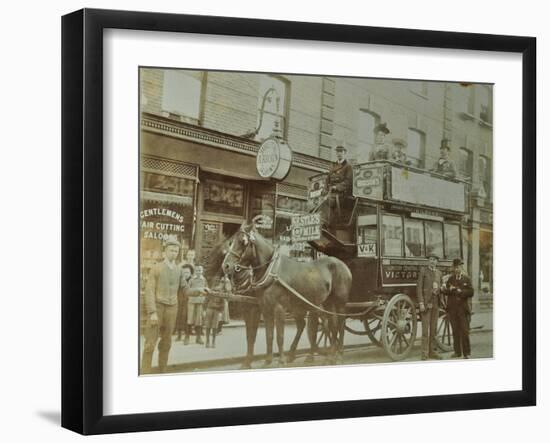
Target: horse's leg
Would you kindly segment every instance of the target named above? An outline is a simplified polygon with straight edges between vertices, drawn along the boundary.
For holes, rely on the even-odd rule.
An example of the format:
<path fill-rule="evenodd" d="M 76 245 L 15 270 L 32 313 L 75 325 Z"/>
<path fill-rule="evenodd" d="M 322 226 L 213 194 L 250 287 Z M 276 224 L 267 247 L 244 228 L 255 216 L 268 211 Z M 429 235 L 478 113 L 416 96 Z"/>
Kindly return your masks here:
<path fill-rule="evenodd" d="M 266 357 L 265 361 L 264 366 L 270 366 L 273 361 L 273 346 L 274 324 L 274 312 L 268 309 L 263 311 L 264 317 L 265 326 L 266 344 Z"/>
<path fill-rule="evenodd" d="M 290 348 L 288 355 L 287 361 L 290 362 L 294 361 L 296 356 L 296 350 L 306 324 L 305 319 L 305 313 L 301 312 L 295 313 L 296 330 L 296 334 Z"/>
<path fill-rule="evenodd" d="M 241 367 L 243 369 L 250 369 L 252 364 L 253 359 L 255 342 L 257 334 L 258 327 L 260 314 L 260 309 L 256 306 L 251 306 L 247 309 L 245 309 L 244 316 L 245 324 L 246 328 L 247 350 L 247 354 L 243 363 Z"/>
<path fill-rule="evenodd" d="M 307 327 L 308 338 L 310 343 L 310 349 L 309 353 L 306 358 L 305 362 L 310 363 L 314 361 L 314 355 L 317 350 L 317 332 L 319 320 L 317 312 L 310 311 L 308 316 Z"/>
<path fill-rule="evenodd" d="M 346 310 L 344 306 L 338 304 L 336 313 L 337 312 L 340 314 L 337 319 L 338 330 L 337 343 L 337 356 L 336 354 L 337 363 L 343 363 L 344 340 L 345 330 L 345 324 L 346 318 L 344 315 Z"/>
<path fill-rule="evenodd" d="M 278 304 L 275 308 L 275 315 L 276 333 L 277 343 L 279 354 L 279 365 L 283 367 L 286 363 L 286 358 L 284 352 L 284 339 L 285 317 L 285 310 L 282 306 Z"/>

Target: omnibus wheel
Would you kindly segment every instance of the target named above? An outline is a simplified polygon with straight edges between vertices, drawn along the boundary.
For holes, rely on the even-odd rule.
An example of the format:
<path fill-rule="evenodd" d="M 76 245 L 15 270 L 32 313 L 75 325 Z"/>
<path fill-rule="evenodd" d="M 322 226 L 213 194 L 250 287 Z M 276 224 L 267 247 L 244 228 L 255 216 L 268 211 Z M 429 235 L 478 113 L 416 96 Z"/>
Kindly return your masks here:
<path fill-rule="evenodd" d="M 381 330 L 381 339 L 382 345 L 386 353 L 393 361 L 397 361 L 405 359 L 411 351 L 415 341 L 417 332 L 417 315 L 415 306 L 410 297 L 404 294 L 397 294 L 391 298 L 384 311 Z"/>
<path fill-rule="evenodd" d="M 447 309 L 447 296 L 442 296 L 439 307 L 439 313 L 437 326 L 435 338 L 436 343 L 440 350 L 444 352 L 449 352 L 454 349 L 453 344 L 453 338 L 451 325 L 448 314 Z"/>

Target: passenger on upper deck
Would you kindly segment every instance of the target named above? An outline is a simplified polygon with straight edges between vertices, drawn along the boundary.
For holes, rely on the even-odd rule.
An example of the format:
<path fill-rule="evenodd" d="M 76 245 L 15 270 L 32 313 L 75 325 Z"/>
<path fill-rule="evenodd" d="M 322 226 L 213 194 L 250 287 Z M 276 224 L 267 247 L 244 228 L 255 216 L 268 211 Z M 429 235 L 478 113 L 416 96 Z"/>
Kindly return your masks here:
<path fill-rule="evenodd" d="M 391 159 L 395 162 L 407 165 L 409 165 L 412 163 L 408 159 L 407 155 L 404 151 L 407 145 L 406 141 L 401 138 L 394 138 L 392 141 L 394 146 L 394 150 L 393 150 Z"/>
<path fill-rule="evenodd" d="M 440 174 L 448 178 L 456 178 L 456 169 L 453 161 L 449 157 L 450 149 L 449 140 L 444 138 L 441 142 L 440 151 L 440 157 L 434 165 L 430 171 Z"/>
<path fill-rule="evenodd" d="M 379 123 L 374 129 L 375 139 L 375 143 L 374 150 L 370 153 L 369 157 L 369 161 L 384 160 L 390 160 L 390 146 L 385 143 L 385 137 L 390 131 L 387 127 L 387 123 Z"/>

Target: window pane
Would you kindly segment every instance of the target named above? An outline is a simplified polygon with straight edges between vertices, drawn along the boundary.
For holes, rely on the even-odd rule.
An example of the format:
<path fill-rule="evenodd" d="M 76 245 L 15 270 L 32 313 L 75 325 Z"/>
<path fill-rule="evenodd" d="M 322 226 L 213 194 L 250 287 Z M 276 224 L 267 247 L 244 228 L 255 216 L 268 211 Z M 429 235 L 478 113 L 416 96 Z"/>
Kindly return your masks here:
<path fill-rule="evenodd" d="M 426 255 L 433 254 L 437 255 L 439 257 L 443 257 L 443 239 L 442 224 L 438 222 L 430 221 L 426 221 L 425 224 L 426 246 Z"/>
<path fill-rule="evenodd" d="M 383 215 L 383 228 L 382 251 L 383 255 L 388 256 L 402 256 L 402 244 L 403 240 L 402 223 L 401 217 L 395 216 Z"/>
<path fill-rule="evenodd" d="M 406 153 L 413 166 L 423 167 L 424 138 L 422 133 L 413 129 L 409 129 L 407 134 L 408 142 Z"/>
<path fill-rule="evenodd" d="M 196 119 L 199 118 L 201 88 L 201 81 L 185 72 L 176 70 L 165 70 L 164 75 L 162 105 L 163 111 Z"/>
<path fill-rule="evenodd" d="M 278 124 L 278 129 L 284 134 L 286 95 L 286 91 L 287 85 L 285 81 L 276 77 L 267 75 L 263 75 L 260 80 L 259 94 L 258 99 L 258 124 L 261 124 L 258 134 L 258 139 L 265 139 L 272 135 L 276 124 Z"/>
<path fill-rule="evenodd" d="M 423 222 L 418 220 L 413 220 L 405 219 L 405 255 L 408 257 L 421 257 L 425 256 L 424 243 L 424 235 Z"/>
<path fill-rule="evenodd" d="M 358 131 L 358 162 L 360 163 L 368 161 L 369 156 L 373 149 L 374 143 L 374 128 L 378 122 L 376 116 L 368 112 L 361 111 L 359 112 Z"/>
<path fill-rule="evenodd" d="M 459 225 L 455 224 L 445 224 L 445 248 L 446 258 L 451 259 L 457 258 L 461 258 L 460 243 L 460 231 Z"/>
<path fill-rule="evenodd" d="M 238 215 L 240 216 L 244 214 L 244 186 L 240 184 L 207 179 L 203 187 L 204 209 L 205 211 L 225 214 Z"/>

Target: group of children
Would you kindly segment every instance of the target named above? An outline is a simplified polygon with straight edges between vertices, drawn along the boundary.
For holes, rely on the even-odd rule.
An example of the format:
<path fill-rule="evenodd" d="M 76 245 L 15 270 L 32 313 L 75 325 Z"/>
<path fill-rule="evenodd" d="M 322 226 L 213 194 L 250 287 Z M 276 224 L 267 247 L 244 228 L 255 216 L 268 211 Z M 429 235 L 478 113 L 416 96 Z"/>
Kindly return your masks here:
<path fill-rule="evenodd" d="M 199 265 L 194 268 L 189 264 L 184 264 L 182 268 L 189 283 L 189 289 L 204 289 L 207 295 L 188 295 L 184 290 L 180 295 L 178 317 L 176 324 L 177 342 L 182 339 L 182 330 L 185 334 L 183 341 L 184 345 L 188 345 L 193 328 L 196 336 L 196 344 L 203 345 L 207 348 L 216 348 L 216 337 L 221 331 L 222 325 L 228 321 L 228 303 L 225 297 L 231 290 L 231 283 L 226 276 L 220 277 L 212 288 L 208 288 L 208 283 L 203 274 L 203 267 Z M 202 340 L 204 326 L 206 342 Z"/>

